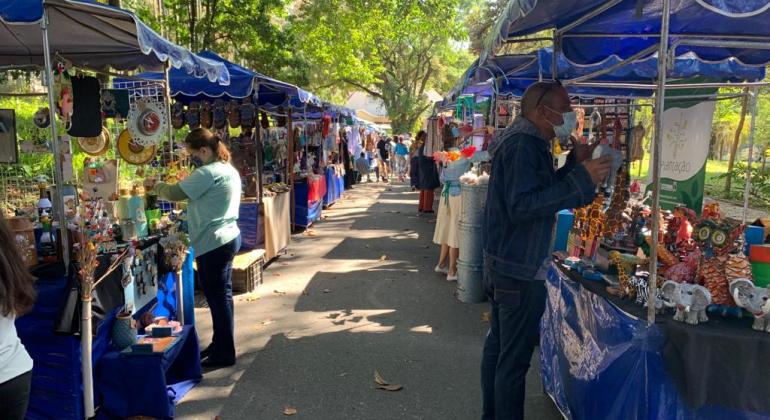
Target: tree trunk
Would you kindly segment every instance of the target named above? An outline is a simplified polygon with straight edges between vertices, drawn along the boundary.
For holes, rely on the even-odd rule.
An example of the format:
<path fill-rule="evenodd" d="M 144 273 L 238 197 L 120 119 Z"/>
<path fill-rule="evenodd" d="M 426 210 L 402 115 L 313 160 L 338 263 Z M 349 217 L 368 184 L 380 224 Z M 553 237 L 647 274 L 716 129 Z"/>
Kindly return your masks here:
<path fill-rule="evenodd" d="M 730 151 L 727 175 L 725 185 L 725 192 L 727 193 L 731 192 L 732 176 L 735 160 L 743 129 L 748 105 L 748 87 L 744 91 L 744 95 L 742 99 L 741 109 L 741 113 L 738 125 L 736 129 L 732 145 Z"/>
<path fill-rule="evenodd" d="M 197 0 L 190 0 L 190 20 L 189 24 L 190 30 L 189 28 L 190 36 L 190 51 L 197 51 L 196 44 L 196 23 L 198 15 L 197 4 Z"/>

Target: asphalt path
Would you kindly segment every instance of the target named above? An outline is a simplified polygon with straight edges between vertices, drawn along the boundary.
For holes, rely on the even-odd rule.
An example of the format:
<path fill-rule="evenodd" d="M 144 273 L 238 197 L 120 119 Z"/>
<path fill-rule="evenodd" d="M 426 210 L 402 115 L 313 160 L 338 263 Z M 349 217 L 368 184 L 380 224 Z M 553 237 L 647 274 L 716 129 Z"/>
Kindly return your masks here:
<path fill-rule="evenodd" d="M 417 195 L 402 184 L 359 184 L 339 202 L 324 212 L 324 218 L 304 233 L 294 235 L 288 253 L 274 261 L 264 272 L 264 282 L 253 294 L 236 296 L 236 343 L 239 362 L 233 367 L 205 372 L 203 381 L 177 406 L 177 418 L 204 419 L 309 419 L 317 420 L 362 419 L 477 419 L 481 418 L 480 359 L 488 323 L 484 320 L 489 304 L 463 304 L 454 297 L 455 285 L 433 271 L 439 250 L 431 243 L 435 219 L 417 214 Z M 536 356 L 528 380 L 526 418 L 542 420 L 562 418 L 542 391 Z M 198 334 L 203 344 L 211 339 L 210 316 L 204 304 L 195 311 Z M 397 392 L 377 389 L 375 371 L 389 384 L 402 386 Z"/>

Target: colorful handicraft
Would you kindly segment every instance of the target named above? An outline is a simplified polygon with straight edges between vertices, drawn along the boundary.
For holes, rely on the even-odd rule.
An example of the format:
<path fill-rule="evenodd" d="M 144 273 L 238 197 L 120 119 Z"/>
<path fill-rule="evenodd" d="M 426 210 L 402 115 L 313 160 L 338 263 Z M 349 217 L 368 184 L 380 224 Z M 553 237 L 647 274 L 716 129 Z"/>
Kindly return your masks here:
<path fill-rule="evenodd" d="M 670 281 L 666 281 L 662 287 L 662 297 L 666 306 L 676 308 L 676 312 L 673 318 L 675 321 L 684 322 L 692 325 L 696 325 L 701 322 L 705 322 L 709 320 L 706 313 L 706 308 L 711 304 L 712 300 L 710 293 L 707 289 L 701 286 L 684 283 L 678 283 Z"/>
<path fill-rule="evenodd" d="M 611 265 L 616 267 L 618 273 L 619 287 L 618 295 L 622 298 L 628 298 L 633 299 L 637 297 L 637 287 L 632 281 L 638 265 L 644 262 L 642 259 L 633 255 L 623 254 L 617 251 L 611 251 L 608 255 L 608 259 Z"/>
<path fill-rule="evenodd" d="M 629 199 L 628 184 L 628 175 L 626 171 L 621 171 L 616 180 L 610 205 L 607 211 L 607 217 L 606 227 L 604 233 L 605 238 L 610 239 L 615 235 L 623 231 L 624 221 L 624 212 Z"/>
<path fill-rule="evenodd" d="M 729 289 L 737 305 L 752 313 L 755 319 L 752 328 L 758 331 L 770 332 L 770 288 L 763 288 L 755 286 L 749 279 L 736 279 L 730 283 Z"/>
<path fill-rule="evenodd" d="M 685 257 L 683 261 L 674 265 L 665 271 L 665 275 L 666 279 L 679 283 L 688 283 L 695 284 L 702 255 L 701 250 L 697 250 Z"/>
<path fill-rule="evenodd" d="M 712 302 L 717 305 L 735 306 L 735 302 L 729 292 L 728 287 L 729 283 L 725 274 L 724 268 L 727 258 L 723 256 L 706 260 L 703 264 L 701 274 L 703 280 L 703 284 L 712 294 Z"/>

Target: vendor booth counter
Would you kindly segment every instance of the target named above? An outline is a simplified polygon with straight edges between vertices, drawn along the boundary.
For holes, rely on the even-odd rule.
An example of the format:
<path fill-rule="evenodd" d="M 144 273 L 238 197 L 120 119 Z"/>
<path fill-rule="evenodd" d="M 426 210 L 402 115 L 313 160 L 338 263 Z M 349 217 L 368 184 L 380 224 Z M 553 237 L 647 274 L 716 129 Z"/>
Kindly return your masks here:
<path fill-rule="evenodd" d="M 671 314 L 659 315 L 654 326 L 647 326 L 646 309 L 629 300 L 622 300 L 606 293 L 606 283 L 588 280 L 556 263 L 552 263 L 547 275 L 547 303 L 541 326 L 541 370 L 544 387 L 566 418 L 581 419 L 770 419 L 770 377 L 765 370 L 770 364 L 770 334 L 751 330 L 752 318 L 729 319 L 710 313 L 708 322 L 695 326 L 673 321 Z"/>
<path fill-rule="evenodd" d="M 182 272 L 185 291 L 186 326 L 173 346 L 163 354 L 129 356 L 111 347 L 111 331 L 116 312 L 126 303 L 122 284 L 123 272 L 119 269 L 108 276 L 94 291 L 92 305 L 95 336 L 93 342 L 93 359 L 96 403 L 99 408 L 96 418 L 115 419 L 138 415 L 164 419 L 174 418 L 174 406 L 201 378 L 197 337 L 193 325 L 192 262 L 189 257 Z M 81 368 L 81 357 L 79 297 L 75 280 L 65 275 L 63 263 L 42 264 L 33 268 L 37 298 L 32 311 L 16 320 L 16 327 L 21 340 L 34 362 L 31 391 L 27 419 L 65 419 L 80 420 L 84 418 Z M 153 307 L 154 316 L 171 316 L 176 313 L 175 273 L 159 274 L 157 293 L 145 309 Z M 109 265 L 108 256 L 101 256 L 100 268 Z"/>
<path fill-rule="evenodd" d="M 315 176 L 294 182 L 295 204 L 295 217 L 294 226 L 305 227 L 311 227 L 312 223 L 320 219 L 323 205 L 323 199 L 327 191 L 326 178 L 321 176 Z"/>

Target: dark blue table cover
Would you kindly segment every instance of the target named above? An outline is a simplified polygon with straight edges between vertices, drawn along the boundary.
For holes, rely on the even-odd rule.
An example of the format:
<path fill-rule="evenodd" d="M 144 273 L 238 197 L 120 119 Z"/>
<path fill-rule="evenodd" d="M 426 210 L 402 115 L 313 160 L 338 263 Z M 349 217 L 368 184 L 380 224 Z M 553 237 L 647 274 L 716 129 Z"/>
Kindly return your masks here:
<path fill-rule="evenodd" d="M 336 181 L 337 183 L 337 187 L 335 191 L 335 196 L 336 200 L 339 200 L 342 196 L 342 194 L 345 190 L 345 180 L 344 176 L 339 176 L 335 174 Z"/>
<path fill-rule="evenodd" d="M 17 319 L 15 323 L 19 337 L 33 360 L 32 383 L 29 403 L 26 419 L 31 420 L 66 419 L 80 420 L 84 418 L 81 385 L 81 371 L 80 367 L 81 351 L 79 338 L 68 335 L 55 335 L 53 331 L 62 303 L 67 294 L 68 279 L 63 273 L 59 275 L 52 273 L 50 277 L 39 277 L 35 284 L 37 296 L 33 309 L 26 315 Z"/>
<path fill-rule="evenodd" d="M 174 419 L 175 404 L 196 384 L 202 379 L 197 335 L 194 326 L 185 326 L 177 343 L 163 354 L 129 356 L 109 347 L 110 333 L 114 319 L 114 314 L 105 320 L 97 336 L 94 340 L 95 356 L 98 348 L 107 348 L 103 355 L 97 359 L 94 376 L 97 393 L 97 402 L 100 408 L 96 416 L 101 419 L 122 419 L 133 416 L 147 416 L 162 419 Z"/>
<path fill-rule="evenodd" d="M 241 203 L 239 210 L 239 215 L 237 223 L 241 233 L 241 237 L 242 241 L 241 250 L 250 250 L 264 248 L 264 235 L 263 222 L 260 217 L 259 207 L 259 203 L 253 202 Z"/>
<path fill-rule="evenodd" d="M 314 221 L 320 220 L 323 204 L 323 200 L 318 200 L 314 202 L 308 202 L 308 196 L 309 192 L 307 183 L 303 182 L 294 183 L 295 194 L 294 201 L 295 216 L 294 223 L 295 226 L 306 227 L 310 227 Z"/>
<path fill-rule="evenodd" d="M 739 411 L 717 406 L 705 406 L 692 410 L 684 402 L 666 371 L 663 353 L 666 338 L 658 325 L 648 326 L 647 322 L 624 311 L 607 299 L 586 289 L 552 264 L 546 278 L 547 296 L 546 309 L 542 320 L 540 344 L 541 356 L 541 372 L 544 388 L 567 419 L 675 419 L 679 420 L 768 419 L 770 414 Z M 758 366 L 756 374 L 765 374 Z M 752 390 L 736 390 L 736 392 L 752 392 Z"/>
<path fill-rule="evenodd" d="M 336 181 L 336 175 L 335 171 L 333 167 L 327 167 L 325 172 L 327 189 L 326 193 L 323 200 L 323 205 L 327 207 L 334 204 L 337 200 L 337 194 L 338 184 Z"/>

